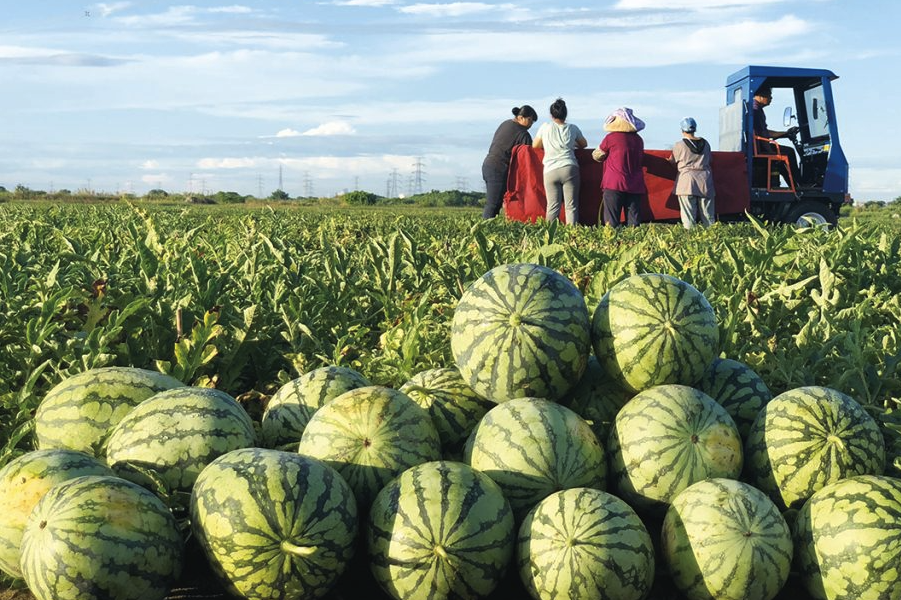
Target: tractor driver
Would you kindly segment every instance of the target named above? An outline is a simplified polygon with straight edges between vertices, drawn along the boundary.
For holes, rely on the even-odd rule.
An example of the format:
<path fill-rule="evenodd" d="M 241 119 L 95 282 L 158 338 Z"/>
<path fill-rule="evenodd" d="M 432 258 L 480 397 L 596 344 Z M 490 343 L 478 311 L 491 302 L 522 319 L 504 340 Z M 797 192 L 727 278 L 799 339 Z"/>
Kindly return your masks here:
<path fill-rule="evenodd" d="M 771 141 L 763 141 L 755 140 L 758 154 L 777 154 L 777 145 L 780 152 L 788 157 L 793 178 L 797 185 L 800 178 L 796 155 L 794 147 L 776 144 L 775 139 L 790 138 L 797 133 L 799 127 L 792 127 L 785 131 L 776 131 L 768 129 L 764 108 L 770 105 L 772 98 L 772 89 L 763 85 L 755 92 L 753 102 L 753 128 L 755 136 L 766 138 Z M 783 178 L 788 182 L 787 174 L 782 172 Z"/>

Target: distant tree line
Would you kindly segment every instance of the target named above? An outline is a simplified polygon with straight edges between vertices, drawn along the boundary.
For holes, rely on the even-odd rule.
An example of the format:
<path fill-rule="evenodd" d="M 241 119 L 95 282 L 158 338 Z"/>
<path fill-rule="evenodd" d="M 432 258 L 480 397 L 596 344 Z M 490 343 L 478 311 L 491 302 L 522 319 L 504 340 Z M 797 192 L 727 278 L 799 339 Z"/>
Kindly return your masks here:
<path fill-rule="evenodd" d="M 182 193 L 168 192 L 162 189 L 152 189 L 142 196 L 129 193 L 115 194 L 85 190 L 72 191 L 65 189 L 48 192 L 41 190 L 34 190 L 18 184 L 12 191 L 0 185 L 0 202 L 12 200 L 21 201 L 40 200 L 54 202 L 90 202 L 145 201 L 159 203 L 228 204 L 242 204 L 264 202 L 277 202 L 331 206 L 375 206 L 408 205 L 428 207 L 480 207 L 484 202 L 484 193 L 458 190 L 433 191 L 404 197 L 389 198 L 365 191 L 353 191 L 327 198 L 313 197 L 293 197 L 279 188 L 263 199 L 251 195 L 243 195 L 233 191 L 219 191 L 212 194 Z"/>

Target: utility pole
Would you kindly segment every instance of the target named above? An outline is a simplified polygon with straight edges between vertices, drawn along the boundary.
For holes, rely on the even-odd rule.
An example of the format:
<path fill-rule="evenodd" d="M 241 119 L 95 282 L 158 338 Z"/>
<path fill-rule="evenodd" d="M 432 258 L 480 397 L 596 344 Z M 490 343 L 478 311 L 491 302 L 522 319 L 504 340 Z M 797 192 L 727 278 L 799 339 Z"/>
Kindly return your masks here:
<path fill-rule="evenodd" d="M 455 188 L 459 191 L 465 191 L 469 188 L 467 178 L 462 176 L 456 176 Z"/>
<path fill-rule="evenodd" d="M 278 185 L 278 189 L 283 191 L 284 190 L 283 185 L 283 167 L 280 163 L 279 166 L 279 172 Z"/>
<path fill-rule="evenodd" d="M 388 185 L 388 192 L 387 197 L 392 198 L 398 197 L 398 189 L 397 189 L 399 173 L 397 168 L 394 168 L 389 176 Z"/>
<path fill-rule="evenodd" d="M 412 191 L 411 189 L 411 194 L 421 194 L 423 191 L 423 173 L 424 175 L 423 167 L 424 165 L 422 157 L 417 157 L 416 161 L 413 165 L 414 169 Z"/>
<path fill-rule="evenodd" d="M 262 187 L 263 185 L 263 179 L 261 174 L 258 174 L 258 193 L 257 198 L 262 199 L 263 197 Z"/>
<path fill-rule="evenodd" d="M 304 172 L 304 195 L 308 198 L 312 198 L 314 193 L 313 188 L 313 182 L 308 171 Z"/>

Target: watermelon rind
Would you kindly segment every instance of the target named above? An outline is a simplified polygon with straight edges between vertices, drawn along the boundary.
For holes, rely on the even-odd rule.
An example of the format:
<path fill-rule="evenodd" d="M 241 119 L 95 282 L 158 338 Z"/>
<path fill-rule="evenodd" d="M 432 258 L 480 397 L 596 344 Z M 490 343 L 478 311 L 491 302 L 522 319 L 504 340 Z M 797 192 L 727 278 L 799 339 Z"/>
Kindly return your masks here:
<path fill-rule="evenodd" d="M 661 540 L 661 552 L 675 587 L 689 600 L 718 600 L 722 599 L 771 600 L 781 591 L 789 576 L 793 553 L 793 543 L 790 529 L 778 508 L 763 492 L 745 483 L 729 479 L 714 478 L 693 484 L 675 497 L 664 518 Z"/>
<path fill-rule="evenodd" d="M 449 461 L 434 461 L 408 469 L 381 490 L 372 504 L 367 530 L 367 545 L 372 573 L 383 590 L 397 600 L 443 600 L 456 599 L 465 600 L 486 597 L 498 586 L 513 556 L 515 539 L 514 520 L 509 504 L 496 484 L 484 474 L 463 464 Z"/>
<path fill-rule="evenodd" d="M 584 419 L 589 424 L 601 443 L 605 445 L 612 424 L 619 410 L 636 394 L 621 387 L 606 374 L 596 357 L 591 356 L 584 374 L 579 382 L 559 403 L 571 409 Z"/>
<path fill-rule="evenodd" d="M 311 371 L 285 384 L 270 398 L 261 420 L 261 431 L 260 436 L 262 445 L 270 448 L 283 447 L 299 443 L 304 429 L 313 413 L 328 402 L 349 390 L 372 385 L 363 375 L 351 368 L 339 366 L 326 366 Z"/>
<path fill-rule="evenodd" d="M 498 403 L 521 397 L 539 397 L 556 401 L 567 393 L 578 381 L 584 371 L 590 351 L 590 321 L 583 296 L 570 280 L 558 272 L 543 266 L 525 263 L 497 265 L 467 288 L 456 307 L 451 327 L 451 350 L 456 364 L 464 379 L 478 395 Z"/>
<path fill-rule="evenodd" d="M 734 420 L 743 439 L 747 438 L 750 428 L 758 413 L 773 397 L 771 392 L 761 377 L 746 364 L 732 359 L 715 358 L 695 387 L 708 395 L 724 407 Z"/>
<path fill-rule="evenodd" d="M 255 445 L 255 433 L 252 420 L 240 404 L 227 393 L 215 389 L 195 387 L 183 387 L 159 393 L 144 401 L 125 416 L 113 430 L 106 444 L 106 459 L 111 468 L 120 476 L 153 489 L 161 482 L 165 492 L 190 493 L 195 480 L 204 467 L 216 458 L 230 451 Z"/>
<path fill-rule="evenodd" d="M 535 398 L 520 398 L 497 405 L 486 414 L 473 431 L 464 448 L 464 462 L 492 478 L 503 491 L 519 522 L 534 505 L 557 490 L 580 487 L 602 489 L 606 487 L 607 462 L 604 449 L 588 424 L 573 411 L 557 403 Z"/>
<path fill-rule="evenodd" d="M 96 449 L 113 427 L 138 404 L 159 392 L 185 385 L 173 377 L 158 372 L 132 367 L 103 367 L 88 370 L 65 379 L 52 388 L 41 401 L 34 418 L 36 440 L 39 449 L 60 448 L 101 455 Z"/>
<path fill-rule="evenodd" d="M 638 392 L 657 385 L 670 384 L 695 385 L 718 352 L 719 331 L 714 310 L 701 292 L 687 282 L 666 274 L 648 273 L 631 276 L 617 283 L 603 295 L 594 312 L 591 323 L 592 342 L 595 354 L 608 374 L 622 387 Z"/>
<path fill-rule="evenodd" d="M 760 412 L 751 427 L 746 442 L 746 479 L 767 494 L 782 508 L 798 508 L 819 489 L 840 479 L 860 475 L 882 475 L 885 465 L 885 447 L 883 435 L 877 423 L 858 402 L 840 391 L 820 386 L 805 386 L 786 391 L 772 399 Z"/>
<path fill-rule="evenodd" d="M 739 478 L 743 464 L 742 442 L 735 424 L 724 408 L 704 393 L 688 386 L 669 384 L 654 387 L 637 394 L 618 413 L 609 434 L 607 446 L 610 458 L 611 480 L 617 494 L 640 512 L 662 514 L 677 495 L 692 484 L 707 478 Z"/>
<path fill-rule="evenodd" d="M 820 489 L 806 502 L 798 513 L 795 525 L 795 566 L 808 593 L 817 600 L 899 600 L 901 593 L 899 578 L 901 571 L 901 534 L 898 526 L 901 521 L 901 480 L 886 476 L 864 475 L 839 480 Z"/>
<path fill-rule="evenodd" d="M 519 528 L 516 553 L 519 576 L 534 600 L 547 600 L 567 598 L 603 598 L 607 600 L 641 600 L 647 596 L 654 581 L 655 555 L 651 537 L 639 516 L 622 500 L 604 491 L 587 488 L 574 488 L 557 492 L 545 498 L 528 513 Z"/>
<path fill-rule="evenodd" d="M 265 600 L 321 597 L 328 593 L 346 567 L 353 554 L 358 525 L 356 505 L 352 490 L 336 471 L 318 460 L 290 452 L 257 448 L 235 450 L 217 458 L 201 472 L 192 491 L 191 506 L 192 530 L 219 579 L 233 595 L 250 600 Z"/>
<path fill-rule="evenodd" d="M 160 499 L 138 485 L 117 477 L 105 476 L 82 476 L 63 482 L 51 488 L 38 503 L 28 518 L 22 540 L 20 566 L 29 589 L 38 600 L 162 600 L 179 576 L 182 568 L 183 542 L 174 517 Z"/>
<path fill-rule="evenodd" d="M 365 513 L 375 496 L 384 485 L 410 467 L 442 458 L 440 440 L 434 424 L 426 411 L 400 391 L 382 386 L 367 386 L 346 392 L 319 409 L 308 422 L 298 448 L 299 453 L 321 460 L 338 471 L 354 491 L 359 510 Z"/>
<path fill-rule="evenodd" d="M 462 447 L 472 430 L 478 422 L 495 404 L 477 394 L 463 379 L 456 367 L 431 369 L 418 373 L 400 387 L 400 391 L 408 396 L 423 408 L 427 410 L 437 429 L 445 455 L 462 452 Z"/>
<path fill-rule="evenodd" d="M 96 475 L 114 475 L 111 469 L 94 457 L 85 453 L 63 449 L 44 449 L 26 453 L 11 461 L 0 470 L 0 555 L 0 570 L 15 578 L 21 578 L 20 559 L 20 546 L 27 519 L 34 507 L 50 488 L 59 483 L 79 476 Z"/>

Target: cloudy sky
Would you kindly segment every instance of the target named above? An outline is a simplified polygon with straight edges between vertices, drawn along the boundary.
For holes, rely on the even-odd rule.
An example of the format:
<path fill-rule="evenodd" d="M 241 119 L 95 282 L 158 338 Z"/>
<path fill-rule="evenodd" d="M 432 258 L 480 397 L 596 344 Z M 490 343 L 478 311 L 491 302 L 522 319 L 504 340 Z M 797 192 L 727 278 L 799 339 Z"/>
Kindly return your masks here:
<path fill-rule="evenodd" d="M 43 0 L 3 2 L 0 32 L 0 184 L 10 190 L 20 184 L 37 190 L 82 189 L 144 193 L 151 189 L 200 192 L 224 190 L 267 195 L 280 186 L 291 195 L 327 196 L 356 188 L 384 194 L 392 181 L 403 194 L 420 182 L 423 189 L 484 189 L 479 168 L 495 128 L 517 104 L 532 104 L 543 119 L 556 96 L 567 100 L 571 121 L 580 126 L 593 146 L 601 141 L 603 117 L 619 106 L 629 106 L 648 123 L 643 135 L 647 148 L 668 148 L 679 137 L 678 120 L 691 114 L 716 148 L 725 77 L 748 63 L 825 68 L 840 75 L 834 86 L 842 144 L 851 164 L 852 192 L 857 201 L 901 197 L 901 44 L 896 29 L 901 17 L 901 3 L 891 0 L 849 2 L 844 0 L 582 0 L 487 2 L 412 2 L 401 0 L 257 0 L 176 4 L 164 0 L 97 3 Z M 782 109 L 775 100 L 770 121 L 779 121 Z"/>

